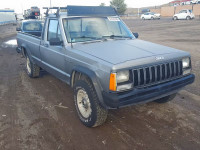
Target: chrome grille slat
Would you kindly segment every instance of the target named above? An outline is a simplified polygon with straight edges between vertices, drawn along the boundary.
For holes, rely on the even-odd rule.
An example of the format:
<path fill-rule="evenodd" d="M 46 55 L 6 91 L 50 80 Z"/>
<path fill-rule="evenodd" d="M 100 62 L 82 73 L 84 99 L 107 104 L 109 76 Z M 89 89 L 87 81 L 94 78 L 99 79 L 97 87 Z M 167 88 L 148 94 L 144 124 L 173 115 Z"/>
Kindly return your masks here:
<path fill-rule="evenodd" d="M 146 68 L 143 68 L 144 76 L 144 86 L 146 83 L 147 77 L 145 76 L 147 76 L 146 72 Z"/>
<path fill-rule="evenodd" d="M 180 68 L 179 65 L 180 67 L 180 62 L 178 60 L 178 76 L 180 73 Z"/>
<path fill-rule="evenodd" d="M 150 78 L 150 82 L 149 83 L 153 82 L 152 81 L 152 74 L 151 67 L 149 67 Z"/>
<path fill-rule="evenodd" d="M 166 80 L 170 80 L 171 78 L 175 78 L 181 76 L 182 74 L 182 61 L 172 61 L 174 62 L 165 63 L 153 66 L 148 66 L 141 68 L 139 68 L 132 70 L 133 76 L 133 83 L 135 87 L 140 86 L 145 86 L 151 84 L 158 83 L 156 82 L 161 82 Z"/>
<path fill-rule="evenodd" d="M 155 80 L 156 82 L 158 78 L 157 75 L 157 70 L 156 66 L 154 66 L 155 70 Z"/>
<path fill-rule="evenodd" d="M 138 76 L 138 84 L 139 86 L 141 81 L 140 74 L 140 69 L 137 70 Z"/>
<path fill-rule="evenodd" d="M 171 78 L 172 74 L 172 70 L 171 63 L 169 63 L 169 78 Z"/>

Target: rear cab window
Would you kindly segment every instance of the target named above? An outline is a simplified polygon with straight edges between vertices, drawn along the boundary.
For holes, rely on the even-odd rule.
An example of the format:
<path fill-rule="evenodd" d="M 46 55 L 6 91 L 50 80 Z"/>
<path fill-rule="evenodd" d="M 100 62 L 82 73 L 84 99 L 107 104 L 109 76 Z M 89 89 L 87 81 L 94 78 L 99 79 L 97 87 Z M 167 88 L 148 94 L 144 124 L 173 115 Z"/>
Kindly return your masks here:
<path fill-rule="evenodd" d="M 26 22 L 24 23 L 23 24 L 23 30 L 26 31 L 42 31 L 42 23 L 40 22 Z"/>

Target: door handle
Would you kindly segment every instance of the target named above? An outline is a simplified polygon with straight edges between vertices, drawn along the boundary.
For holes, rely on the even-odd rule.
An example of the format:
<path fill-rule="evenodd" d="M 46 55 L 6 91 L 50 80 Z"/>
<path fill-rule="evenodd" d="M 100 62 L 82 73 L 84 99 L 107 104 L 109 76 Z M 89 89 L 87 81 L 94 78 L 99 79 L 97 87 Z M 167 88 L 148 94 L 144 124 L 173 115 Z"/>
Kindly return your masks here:
<path fill-rule="evenodd" d="M 45 43 L 44 46 L 45 47 L 49 47 L 49 44 Z"/>

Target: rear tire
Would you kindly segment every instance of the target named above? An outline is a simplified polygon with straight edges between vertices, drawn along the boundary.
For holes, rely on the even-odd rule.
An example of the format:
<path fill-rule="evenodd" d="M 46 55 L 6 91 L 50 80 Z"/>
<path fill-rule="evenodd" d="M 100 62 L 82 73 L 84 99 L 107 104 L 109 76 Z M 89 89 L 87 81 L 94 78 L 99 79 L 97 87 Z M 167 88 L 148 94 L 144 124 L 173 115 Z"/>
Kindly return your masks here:
<path fill-rule="evenodd" d="M 178 20 L 178 17 L 175 16 L 173 19 L 174 20 Z"/>
<path fill-rule="evenodd" d="M 192 17 L 188 16 L 187 15 L 186 20 L 191 20 L 191 18 Z"/>
<path fill-rule="evenodd" d="M 174 99 L 176 95 L 176 93 L 171 95 L 155 100 L 156 103 L 165 103 L 170 101 Z"/>
<path fill-rule="evenodd" d="M 40 73 L 40 67 L 36 66 L 38 65 L 32 63 L 28 55 L 26 55 L 26 70 L 29 77 L 34 78 L 35 78 L 39 77 Z"/>
<path fill-rule="evenodd" d="M 74 97 L 75 105 L 77 112 L 78 116 L 80 120 L 85 126 L 90 127 L 94 127 L 98 126 L 102 124 L 106 121 L 108 112 L 108 110 L 102 107 L 99 102 L 98 97 L 94 88 L 91 82 L 87 77 L 83 76 L 79 80 L 75 82 L 74 89 Z"/>

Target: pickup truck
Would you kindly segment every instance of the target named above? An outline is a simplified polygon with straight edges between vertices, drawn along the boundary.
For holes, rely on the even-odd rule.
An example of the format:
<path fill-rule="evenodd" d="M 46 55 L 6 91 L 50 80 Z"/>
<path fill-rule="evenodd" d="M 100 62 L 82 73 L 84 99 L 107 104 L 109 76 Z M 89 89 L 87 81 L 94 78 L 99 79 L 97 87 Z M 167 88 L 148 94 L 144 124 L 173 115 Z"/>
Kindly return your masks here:
<path fill-rule="evenodd" d="M 59 11 L 62 8 L 57 8 L 57 13 L 51 14 L 46 13 L 46 18 L 41 37 L 25 34 L 20 31 L 17 35 L 17 41 L 18 45 L 26 59 L 26 68 L 28 76 L 35 78 L 39 77 L 41 68 L 45 70 L 66 83 L 72 87 L 74 91 L 74 101 L 78 116 L 81 122 L 88 127 L 95 127 L 105 123 L 109 109 L 117 109 L 126 106 L 154 101 L 160 103 L 164 103 L 173 99 L 178 91 L 187 85 L 193 83 L 195 78 L 191 71 L 191 57 L 189 53 L 179 50 L 145 41 L 137 39 L 138 34 L 132 33 L 118 15 L 115 9 L 111 7 L 77 6 L 66 6 L 67 12 Z"/>

